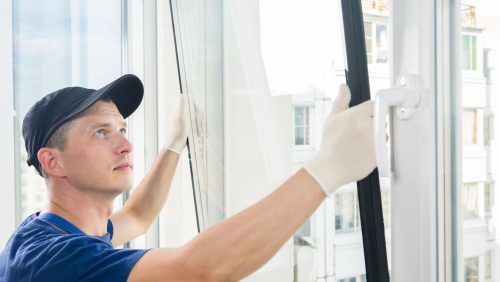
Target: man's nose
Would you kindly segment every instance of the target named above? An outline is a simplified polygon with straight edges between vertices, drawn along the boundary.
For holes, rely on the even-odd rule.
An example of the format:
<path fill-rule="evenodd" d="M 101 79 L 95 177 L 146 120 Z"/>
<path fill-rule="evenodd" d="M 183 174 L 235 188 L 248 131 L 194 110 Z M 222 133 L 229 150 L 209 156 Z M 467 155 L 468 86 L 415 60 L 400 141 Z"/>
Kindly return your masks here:
<path fill-rule="evenodd" d="M 118 134 L 117 149 L 118 153 L 121 154 L 128 153 L 132 152 L 133 148 L 133 146 L 131 142 L 130 142 L 125 134 Z"/>

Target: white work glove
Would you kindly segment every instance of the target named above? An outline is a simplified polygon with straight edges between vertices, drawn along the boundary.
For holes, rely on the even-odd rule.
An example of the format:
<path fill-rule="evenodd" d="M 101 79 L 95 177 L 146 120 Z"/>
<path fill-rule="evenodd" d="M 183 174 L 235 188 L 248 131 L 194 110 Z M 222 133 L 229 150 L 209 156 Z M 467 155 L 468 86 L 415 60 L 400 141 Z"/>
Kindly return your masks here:
<path fill-rule="evenodd" d="M 331 195 L 340 186 L 363 178 L 370 174 L 376 166 L 376 161 L 373 140 L 373 101 L 368 101 L 352 108 L 348 108 L 351 96 L 348 86 L 343 83 L 339 89 L 339 93 L 333 104 L 332 109 L 324 124 L 322 140 L 319 151 L 304 165 L 304 169 L 318 182 L 327 196 Z"/>
<path fill-rule="evenodd" d="M 188 134 L 187 104 L 186 99 L 183 95 L 179 95 L 177 106 L 177 109 L 172 120 L 170 124 L 170 129 L 167 135 L 165 144 L 165 148 L 180 155 L 185 147 L 186 145 Z"/>

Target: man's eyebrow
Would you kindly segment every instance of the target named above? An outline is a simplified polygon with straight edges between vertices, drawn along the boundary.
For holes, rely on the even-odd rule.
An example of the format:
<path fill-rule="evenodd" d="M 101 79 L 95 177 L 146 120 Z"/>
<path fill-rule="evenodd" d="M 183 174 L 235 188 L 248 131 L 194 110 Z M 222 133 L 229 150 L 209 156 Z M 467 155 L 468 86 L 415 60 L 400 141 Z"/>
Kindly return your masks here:
<path fill-rule="evenodd" d="M 91 126 L 91 129 L 95 129 L 103 127 L 112 127 L 112 124 L 108 122 L 103 122 L 105 123 L 97 123 Z M 121 121 L 120 123 L 122 128 L 127 128 L 127 122 L 125 121 Z"/>

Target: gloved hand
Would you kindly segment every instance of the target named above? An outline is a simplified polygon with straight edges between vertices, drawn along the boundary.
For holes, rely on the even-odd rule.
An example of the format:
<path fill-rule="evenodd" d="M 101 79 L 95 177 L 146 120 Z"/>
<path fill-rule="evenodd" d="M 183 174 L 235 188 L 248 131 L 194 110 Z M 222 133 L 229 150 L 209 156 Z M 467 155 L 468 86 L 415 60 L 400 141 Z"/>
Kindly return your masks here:
<path fill-rule="evenodd" d="M 363 178 L 373 171 L 376 166 L 376 162 L 373 137 L 373 101 L 369 101 L 349 109 L 348 108 L 351 96 L 348 86 L 343 83 L 339 89 L 339 94 L 333 103 L 332 109 L 324 124 L 322 140 L 319 151 L 304 165 L 304 169 L 318 182 L 327 196 L 331 195 L 340 186 Z"/>
<path fill-rule="evenodd" d="M 174 118 L 172 119 L 170 129 L 167 135 L 165 144 L 165 148 L 180 155 L 185 147 L 186 145 L 188 134 L 188 129 L 187 108 L 187 104 L 186 99 L 183 95 L 179 95 L 176 113 L 174 114 Z"/>

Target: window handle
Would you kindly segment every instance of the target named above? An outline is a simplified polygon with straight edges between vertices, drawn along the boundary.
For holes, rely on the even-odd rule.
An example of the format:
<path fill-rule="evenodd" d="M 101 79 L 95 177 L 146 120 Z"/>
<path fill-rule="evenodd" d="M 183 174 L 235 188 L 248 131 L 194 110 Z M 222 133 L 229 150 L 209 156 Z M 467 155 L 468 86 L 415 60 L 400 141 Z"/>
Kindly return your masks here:
<path fill-rule="evenodd" d="M 389 161 L 386 142 L 386 117 L 389 113 L 391 107 L 396 107 L 396 113 L 397 117 L 403 120 L 410 120 L 414 115 L 420 102 L 421 84 L 419 77 L 412 75 L 405 74 L 399 76 L 397 80 L 398 85 L 391 88 L 380 90 L 377 93 L 375 101 L 374 114 L 374 139 L 377 164 L 380 176 L 389 177 L 392 175 L 392 171 Z"/>

